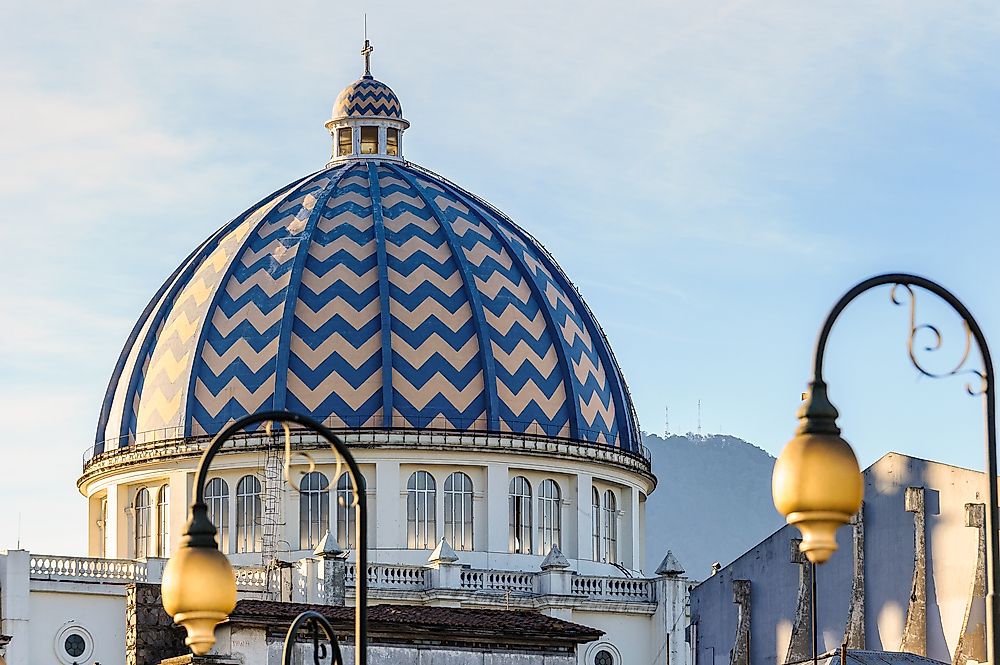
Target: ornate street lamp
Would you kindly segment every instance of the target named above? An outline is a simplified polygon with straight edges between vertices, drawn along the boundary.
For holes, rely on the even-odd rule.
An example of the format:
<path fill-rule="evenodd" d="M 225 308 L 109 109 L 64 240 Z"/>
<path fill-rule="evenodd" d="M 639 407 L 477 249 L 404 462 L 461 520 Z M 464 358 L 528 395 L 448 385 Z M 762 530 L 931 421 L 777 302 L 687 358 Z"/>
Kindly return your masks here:
<path fill-rule="evenodd" d="M 218 548 L 215 528 L 208 516 L 208 508 L 204 498 L 208 469 L 214 457 L 226 441 L 250 426 L 265 423 L 281 423 L 286 433 L 286 479 L 289 474 L 291 446 L 288 430 L 289 423 L 314 432 L 327 441 L 333 450 L 346 465 L 352 481 L 356 514 L 357 570 L 356 583 L 355 634 L 355 663 L 362 665 L 367 662 L 367 512 L 364 478 L 346 444 L 333 432 L 307 417 L 284 411 L 270 411 L 250 415 L 234 422 L 216 436 L 202 456 L 194 481 L 195 497 L 179 550 L 170 557 L 163 574 L 162 595 L 164 608 L 187 632 L 186 643 L 196 655 L 205 655 L 215 643 L 214 632 L 216 625 L 226 620 L 236 606 L 236 583 L 234 571 L 227 558 Z M 314 649 L 321 649 L 317 631 L 320 627 L 330 640 L 336 665 L 341 663 L 339 644 L 329 623 L 317 612 L 305 612 L 293 621 L 286 638 L 283 660 L 290 662 L 295 633 L 302 624 L 308 623 L 312 626 Z"/>
<path fill-rule="evenodd" d="M 866 291 L 882 285 L 892 285 L 891 301 L 899 306 L 905 302 L 898 297 L 899 288 L 905 289 L 909 297 L 910 313 L 908 352 L 912 364 L 925 376 L 937 378 L 967 373 L 976 377 L 979 385 L 967 384 L 966 389 L 971 395 L 983 395 L 985 411 L 988 500 L 986 507 L 987 551 L 987 586 L 986 613 L 988 662 L 997 665 L 998 644 L 994 621 L 999 615 L 996 592 L 1000 579 L 997 557 L 1000 549 L 996 520 L 997 495 L 996 402 L 992 359 L 982 330 L 966 307 L 950 292 L 935 282 L 915 275 L 897 273 L 876 276 L 861 282 L 846 293 L 831 310 L 819 334 L 814 355 L 813 377 L 807 397 L 798 413 L 800 424 L 795 437 L 785 446 L 773 469 L 772 490 L 775 507 L 802 532 L 801 549 L 812 563 L 824 563 L 837 548 L 834 532 L 862 507 L 863 483 L 857 461 L 850 446 L 841 436 L 836 421 L 838 413 L 827 397 L 827 387 L 822 375 L 825 348 L 834 322 L 849 303 Z M 915 338 L 919 331 L 929 331 L 934 341 L 924 349 L 932 352 L 942 347 L 942 337 L 936 326 L 916 323 L 916 296 L 914 286 L 939 296 L 958 313 L 964 324 L 966 335 L 964 353 L 956 365 L 946 373 L 931 372 L 921 365 L 914 351 Z M 981 355 L 982 370 L 966 367 L 973 339 Z"/>

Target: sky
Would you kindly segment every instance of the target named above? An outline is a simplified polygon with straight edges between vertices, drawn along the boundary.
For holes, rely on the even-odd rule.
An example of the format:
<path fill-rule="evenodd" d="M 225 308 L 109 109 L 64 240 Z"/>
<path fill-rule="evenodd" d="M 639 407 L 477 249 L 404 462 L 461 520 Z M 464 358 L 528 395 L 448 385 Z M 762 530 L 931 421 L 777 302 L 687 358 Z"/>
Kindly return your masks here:
<path fill-rule="evenodd" d="M 734 434 L 776 455 L 792 434 L 816 334 L 829 308 L 851 285 L 872 274 L 901 270 L 929 276 L 956 292 L 1000 350 L 1000 263 L 994 258 L 1000 235 L 1000 9 L 996 2 L 867 1 L 830 3 L 705 1 L 460 3 L 448 2 L 258 2 L 8 2 L 0 13 L 0 236 L 6 249 L 0 269 L 0 411 L 6 434 L 0 498 L 0 546 L 57 554 L 84 553 L 85 503 L 75 486 L 114 362 L 134 321 L 162 281 L 199 242 L 267 193 L 323 166 L 330 153 L 324 125 L 337 92 L 360 75 L 365 11 L 376 76 L 393 87 L 412 126 L 405 135 L 405 155 L 493 202 L 546 245 L 584 295 L 615 348 L 645 431 L 663 433 L 667 407 L 671 433 L 693 431 L 701 432 Z M 974 468 L 983 467 L 982 402 L 964 393 L 965 379 L 922 379 L 906 357 L 910 313 L 881 288 L 846 310 L 830 341 L 825 372 L 842 427 L 864 466 L 891 450 Z M 944 338 L 940 351 L 923 353 L 931 337 L 923 330 L 914 346 L 927 367 L 938 372 L 961 358 L 965 338 L 958 318 L 927 294 L 918 294 L 917 323 L 937 324 Z"/>

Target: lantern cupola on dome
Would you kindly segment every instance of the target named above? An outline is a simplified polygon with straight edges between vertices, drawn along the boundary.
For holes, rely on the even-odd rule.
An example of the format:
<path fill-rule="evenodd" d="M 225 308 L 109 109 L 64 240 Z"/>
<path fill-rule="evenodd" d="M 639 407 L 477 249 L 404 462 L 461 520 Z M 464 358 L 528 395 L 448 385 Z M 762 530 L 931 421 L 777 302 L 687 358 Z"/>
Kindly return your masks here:
<path fill-rule="evenodd" d="M 376 158 L 402 161 L 402 133 L 409 127 L 409 123 L 403 119 L 401 105 L 398 98 L 389 86 L 375 79 L 371 73 L 370 58 L 374 48 L 366 38 L 364 47 L 361 52 L 365 60 L 365 70 L 363 76 L 343 89 L 339 94 L 334 104 L 331 118 L 325 125 L 334 140 L 330 164 L 352 159 Z"/>

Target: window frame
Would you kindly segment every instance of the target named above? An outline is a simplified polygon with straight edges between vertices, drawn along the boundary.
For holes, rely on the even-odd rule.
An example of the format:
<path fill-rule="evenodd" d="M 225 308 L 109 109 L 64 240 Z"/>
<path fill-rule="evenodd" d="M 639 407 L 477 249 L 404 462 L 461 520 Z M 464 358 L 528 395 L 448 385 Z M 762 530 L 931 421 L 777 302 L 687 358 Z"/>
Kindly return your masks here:
<path fill-rule="evenodd" d="M 602 560 L 601 554 L 602 546 L 602 533 L 601 526 L 602 518 L 601 495 L 600 490 L 596 487 L 592 487 L 592 537 L 593 559 L 596 563 Z"/>
<path fill-rule="evenodd" d="M 509 553 L 533 554 L 532 503 L 532 489 L 530 481 L 524 475 L 518 475 L 511 478 L 509 485 Z"/>
<path fill-rule="evenodd" d="M 611 489 L 606 489 L 604 493 L 604 535 L 603 542 L 605 558 L 606 562 L 612 564 L 619 564 L 618 539 L 618 501 L 615 492 Z"/>
<path fill-rule="evenodd" d="M 325 533 L 329 528 L 329 503 L 330 485 L 328 477 L 320 471 L 312 471 L 303 475 L 299 483 L 299 550 L 312 550 L 317 546 Z"/>
<path fill-rule="evenodd" d="M 235 539 L 235 552 L 240 553 L 261 552 L 262 548 L 263 525 L 262 526 L 263 502 L 262 497 L 263 485 L 258 477 L 253 474 L 246 474 L 237 481 L 236 500 Z M 248 489 L 247 485 L 252 483 L 252 487 Z"/>
<path fill-rule="evenodd" d="M 336 539 L 339 547 L 343 550 L 348 550 L 356 548 L 357 518 L 354 501 L 353 481 L 349 472 L 343 472 L 337 481 L 335 490 L 336 496 Z"/>
<path fill-rule="evenodd" d="M 424 470 L 418 470 L 411 473 L 407 481 L 407 495 L 406 506 L 407 534 L 406 545 L 407 549 L 433 549 L 436 545 L 437 539 L 436 528 L 437 524 L 436 515 L 436 482 L 432 474 Z"/>
<path fill-rule="evenodd" d="M 217 540 L 220 550 L 225 553 L 229 553 L 229 485 L 222 477 L 212 477 L 205 485 L 204 499 L 208 509 L 208 516 L 217 529 Z"/>
<path fill-rule="evenodd" d="M 400 156 L 400 137 L 401 133 L 399 129 L 395 127 L 386 127 L 386 154 L 390 156 Z"/>
<path fill-rule="evenodd" d="M 353 127 L 349 126 L 337 128 L 337 157 L 353 155 Z M 347 139 L 345 143 L 345 135 Z"/>
<path fill-rule="evenodd" d="M 359 133 L 359 155 L 375 155 L 379 154 L 379 127 L 376 125 L 361 125 Z M 370 134 L 374 132 L 374 140 L 365 136 Z"/>
<path fill-rule="evenodd" d="M 139 559 L 148 558 L 150 549 L 152 545 L 152 508 L 150 494 L 147 487 L 141 487 L 136 492 L 133 504 L 135 520 L 134 545 L 134 558 Z"/>
<path fill-rule="evenodd" d="M 444 485 L 444 536 L 456 551 L 470 551 L 474 549 L 474 485 L 470 476 L 462 471 L 454 471 L 446 479 Z M 455 487 L 457 482 L 461 483 L 460 487 Z"/>
<path fill-rule="evenodd" d="M 561 530 L 562 496 L 561 489 L 557 481 L 551 478 L 547 478 L 540 483 L 538 493 L 539 510 L 540 554 L 547 555 L 553 546 L 562 549 L 561 536 Z"/>
<path fill-rule="evenodd" d="M 169 557 L 170 551 L 170 484 L 162 484 L 157 491 L 157 521 L 156 548 L 157 556 L 163 558 Z"/>

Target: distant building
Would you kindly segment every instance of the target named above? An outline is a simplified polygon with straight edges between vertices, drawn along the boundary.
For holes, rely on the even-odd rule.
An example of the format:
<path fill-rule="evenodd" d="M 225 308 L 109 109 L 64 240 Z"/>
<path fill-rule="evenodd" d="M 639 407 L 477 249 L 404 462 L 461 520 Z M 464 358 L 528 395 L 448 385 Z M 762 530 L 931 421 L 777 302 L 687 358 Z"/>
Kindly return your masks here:
<path fill-rule="evenodd" d="M 335 608 L 352 605 L 354 575 L 368 575 L 374 614 L 399 626 L 397 650 L 412 649 L 431 618 L 447 616 L 455 626 L 483 622 L 481 639 L 443 628 L 432 635 L 471 664 L 488 650 L 521 654 L 511 662 L 601 665 L 683 662 L 687 582 L 680 564 L 669 556 L 654 576 L 644 576 L 645 501 L 656 485 L 625 381 L 600 326 L 567 276 L 537 240 L 484 200 L 404 158 L 404 133 L 409 127 L 394 91 L 371 76 L 367 48 L 365 75 L 339 93 L 328 124 L 334 151 L 327 167 L 281 188 L 212 234 L 171 275 L 142 312 L 116 364 L 99 414 L 98 433 L 77 485 L 88 502 L 88 557 L 52 556 L 16 551 L 0 556 L 0 590 L 7 663 L 24 665 L 47 662 L 146 665 L 185 652 L 154 598 L 165 559 L 177 545 L 191 502 L 194 468 L 210 437 L 235 418 L 262 410 L 287 409 L 311 416 L 341 433 L 361 465 L 370 508 L 371 567 L 355 571 L 350 479 L 316 437 L 293 430 L 295 451 L 309 453 L 317 466 L 289 488 L 283 477 L 280 439 L 258 431 L 236 438 L 217 458 L 205 493 L 222 547 L 237 568 L 241 603 L 217 648 L 219 662 L 274 663 L 275 630 L 288 620 L 289 601 Z M 492 611 L 517 611 L 526 631 L 486 626 Z"/>
<path fill-rule="evenodd" d="M 818 640 L 819 653 L 836 652 L 845 644 L 851 651 L 847 662 L 886 662 L 861 651 L 905 652 L 956 665 L 985 661 L 985 534 L 983 518 L 986 484 L 982 473 L 890 452 L 865 471 L 865 502 L 853 525 L 839 530 L 838 549 L 829 562 L 816 568 Z M 808 660 L 812 653 L 811 624 L 811 567 L 798 551 L 797 529 L 785 526 L 691 591 L 691 624 L 688 631 L 694 665 L 775 665 Z"/>

